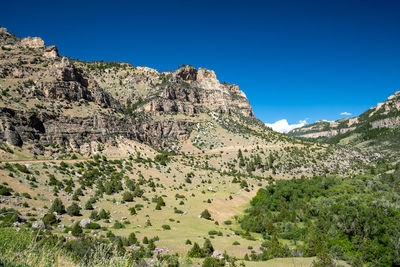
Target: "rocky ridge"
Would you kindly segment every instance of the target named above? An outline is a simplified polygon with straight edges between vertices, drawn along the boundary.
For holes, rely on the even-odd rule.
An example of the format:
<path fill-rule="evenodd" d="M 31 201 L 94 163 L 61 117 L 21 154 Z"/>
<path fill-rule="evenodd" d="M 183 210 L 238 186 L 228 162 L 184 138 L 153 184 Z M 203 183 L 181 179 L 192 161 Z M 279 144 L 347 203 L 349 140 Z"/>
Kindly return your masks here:
<path fill-rule="evenodd" d="M 166 148 L 188 139 L 194 124 L 192 117 L 211 112 L 216 112 L 221 115 L 232 115 L 254 119 L 254 114 L 245 95 L 238 86 L 219 82 L 214 72 L 203 68 L 197 69 L 191 66 L 184 66 L 175 71 L 161 73 L 148 67 L 134 67 L 128 63 L 102 62 L 84 62 L 60 56 L 55 46 L 46 46 L 43 40 L 38 37 L 19 38 L 10 33 L 4 28 L 0 28 L 0 87 L 2 95 L 0 103 L 0 141 L 16 146 L 29 145 L 35 153 L 42 154 L 45 146 L 52 143 L 69 148 L 79 153 L 90 154 L 97 142 L 112 144 L 115 137 L 120 136 L 145 142 L 159 148 Z"/>
<path fill-rule="evenodd" d="M 309 140 L 331 143 L 336 144 L 356 146 L 364 150 L 381 154 L 382 152 L 388 158 L 396 158 L 400 147 L 398 136 L 400 132 L 400 91 L 398 91 L 385 101 L 378 104 L 356 117 L 343 119 L 331 122 L 325 121 L 320 121 L 295 129 L 288 133 L 289 136 Z"/>

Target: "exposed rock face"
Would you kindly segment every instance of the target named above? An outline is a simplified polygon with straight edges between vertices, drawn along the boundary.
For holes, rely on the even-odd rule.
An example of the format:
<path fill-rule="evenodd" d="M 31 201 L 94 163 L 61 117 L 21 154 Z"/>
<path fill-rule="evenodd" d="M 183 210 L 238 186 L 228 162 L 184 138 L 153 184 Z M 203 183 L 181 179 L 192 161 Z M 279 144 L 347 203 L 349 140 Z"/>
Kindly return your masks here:
<path fill-rule="evenodd" d="M 394 129 L 399 127 L 400 125 L 400 117 L 390 117 L 392 118 L 387 118 L 379 120 L 373 121 L 371 123 L 372 128 L 387 128 Z"/>
<path fill-rule="evenodd" d="M 37 37 L 26 37 L 28 38 L 23 38 L 21 41 L 21 45 L 22 47 L 31 48 L 43 48 L 45 47 L 45 43 L 44 42 L 41 38 Z"/>
<path fill-rule="evenodd" d="M 56 46 L 49 46 L 48 48 L 47 46 L 43 54 L 44 58 L 45 57 L 54 59 L 58 57 L 58 48 L 57 50 Z"/>
<path fill-rule="evenodd" d="M 18 132 L 13 129 L 7 128 L 4 132 L 4 137 L 7 143 L 11 145 L 18 146 L 22 146 L 23 142 Z"/>
<path fill-rule="evenodd" d="M 184 101 L 206 105 L 210 110 L 228 114 L 235 112 L 247 117 L 254 117 L 254 114 L 248 101 L 244 93 L 240 91 L 238 86 L 219 82 L 214 71 L 201 68 L 197 71 L 193 66 L 186 66 L 179 69 L 173 73 L 173 77 L 178 80 L 188 83 L 192 88 L 178 87 L 167 88 L 161 96 L 166 97 L 169 99 L 177 99 Z M 194 88 L 199 88 L 204 90 L 194 90 Z"/>
<path fill-rule="evenodd" d="M 44 113 L 37 117 L 35 113 L 31 112 L 21 112 L 4 108 L 1 109 L 0 124 L 0 138 L 13 145 L 22 145 L 22 139 L 29 141 L 39 147 L 53 142 L 65 146 L 69 146 L 75 151 L 89 156 L 95 149 L 98 143 L 114 145 L 114 136 L 120 136 L 145 142 L 158 147 L 165 147 L 172 141 L 178 140 L 179 141 L 186 140 L 189 136 L 192 128 L 194 124 L 192 122 L 168 120 L 160 121 L 150 121 L 142 122 L 126 118 L 118 118 L 108 115 L 100 114 L 90 117 L 82 117 L 60 116 Z M 87 144 L 86 140 L 93 140 Z M 22 138 L 18 135 L 22 133 Z"/>
<path fill-rule="evenodd" d="M 186 81 L 196 81 L 197 79 L 197 71 L 193 66 L 189 66 L 189 65 L 181 68 L 176 71 L 175 71 L 174 75 L 179 79 Z"/>

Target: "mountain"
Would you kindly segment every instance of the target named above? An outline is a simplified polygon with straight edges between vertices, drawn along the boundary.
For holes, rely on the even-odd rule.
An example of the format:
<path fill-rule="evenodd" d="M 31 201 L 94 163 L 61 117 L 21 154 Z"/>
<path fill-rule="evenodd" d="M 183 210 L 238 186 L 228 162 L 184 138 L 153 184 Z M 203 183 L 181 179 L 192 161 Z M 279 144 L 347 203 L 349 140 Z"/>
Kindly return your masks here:
<path fill-rule="evenodd" d="M 398 91 L 385 101 L 369 109 L 357 117 L 343 119 L 335 121 L 318 121 L 290 131 L 287 135 L 297 138 L 308 140 L 345 145 L 350 145 L 373 151 L 377 151 L 385 153 L 396 153 L 400 145 L 400 141 L 398 137 L 400 125 L 400 91 Z"/>
<path fill-rule="evenodd" d="M 245 94 L 235 85 L 219 82 L 214 72 L 203 68 L 196 69 L 191 66 L 184 66 L 174 72 L 161 72 L 145 67 L 134 67 L 130 64 L 124 63 L 83 62 L 68 59 L 59 55 L 56 46 L 45 47 L 43 40 L 37 37 L 20 39 L 9 33 L 5 28 L 0 28 L 0 44 L 2 48 L 0 66 L 0 77 L 6 83 L 2 83 L 1 120 L 2 137 L 10 144 L 20 146 L 25 143 L 32 144 L 32 150 L 43 155 L 43 145 L 54 142 L 59 145 L 69 147 L 78 153 L 89 154 L 94 149 L 88 140 L 112 144 L 115 135 L 146 142 L 162 150 L 188 138 L 195 124 L 203 122 L 213 114 L 217 116 L 234 114 L 237 118 L 241 117 L 257 122 Z"/>
<path fill-rule="evenodd" d="M 348 216 L 339 217 L 323 208 L 329 205 L 339 208 L 341 200 L 353 197 L 355 184 L 369 184 L 364 175 L 372 169 L 388 170 L 390 166 L 380 155 L 357 147 L 318 143 L 301 140 L 273 131 L 256 118 L 245 94 L 238 86 L 219 81 L 212 70 L 184 65 L 173 71 L 159 72 L 154 69 L 121 62 L 89 62 L 63 57 L 55 46 L 47 46 L 40 37 L 19 38 L 0 27 L 0 248 L 7 248 L 6 253 L 0 253 L 0 265 L 47 266 L 62 262 L 64 266 L 156 266 L 198 266 L 204 257 L 204 266 L 225 266 L 225 260 L 234 263 L 238 259 L 251 265 L 260 259 L 259 266 L 265 266 L 266 260 L 276 257 L 299 256 L 290 260 L 290 265 L 312 264 L 316 250 L 309 250 L 317 237 L 308 229 L 322 211 L 331 223 L 335 233 L 343 233 L 341 227 Z M 384 187 L 391 199 L 395 199 L 393 187 L 380 184 L 379 176 L 373 185 Z M 356 250 L 343 241 L 351 253 Z M 338 196 L 334 203 L 329 200 L 332 195 Z M 370 207 L 371 203 L 363 201 L 362 206 Z M 368 242 L 378 240 L 374 234 Z M 384 113 L 378 110 L 371 117 Z M 265 210 L 268 204 L 273 212 Z"/>
<path fill-rule="evenodd" d="M 0 111 L 0 140 L 21 150 L 25 157 L 34 159 L 65 158 L 75 153 L 84 156 L 91 156 L 99 152 L 124 157 L 137 153 L 129 143 L 138 142 L 160 151 L 165 150 L 177 153 L 217 153 L 221 151 L 235 153 L 240 149 L 251 148 L 254 157 L 263 147 L 274 153 L 275 163 L 274 172 L 284 175 L 300 175 L 308 173 L 324 173 L 326 169 L 336 169 L 341 172 L 347 169 L 353 157 L 367 160 L 368 156 L 356 156 L 359 152 L 355 150 L 345 152 L 334 149 L 318 148 L 328 158 L 333 160 L 320 161 L 312 160 L 319 154 L 310 151 L 307 166 L 302 166 L 294 155 L 299 145 L 311 148 L 313 144 L 301 144 L 296 140 L 271 130 L 255 117 L 246 95 L 240 90 L 239 86 L 218 81 L 214 71 L 201 68 L 197 69 L 189 65 L 184 65 L 174 71 L 160 72 L 154 69 L 118 62 L 88 62 L 71 59 L 61 56 L 55 46 L 46 46 L 43 40 L 38 37 L 19 38 L 9 32 L 4 28 L 0 28 L 0 86 L 1 92 Z M 16 154 L 12 155 L 6 154 L 5 158 L 20 159 Z M 335 152 L 343 156 L 346 160 L 339 161 Z M 258 174 L 264 176 L 270 173 Z"/>

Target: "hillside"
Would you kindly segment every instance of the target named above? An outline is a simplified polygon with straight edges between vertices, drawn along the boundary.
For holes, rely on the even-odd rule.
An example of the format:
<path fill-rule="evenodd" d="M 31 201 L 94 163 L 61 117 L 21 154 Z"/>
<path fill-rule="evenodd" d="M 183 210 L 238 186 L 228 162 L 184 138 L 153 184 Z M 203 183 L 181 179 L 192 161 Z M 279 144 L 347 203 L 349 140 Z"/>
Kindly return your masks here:
<path fill-rule="evenodd" d="M 386 101 L 377 104 L 377 106 L 373 107 L 356 117 L 343 119 L 331 122 L 325 121 L 319 121 L 290 131 L 287 135 L 297 138 L 328 143 L 355 146 L 363 150 L 383 153 L 387 156 L 391 156 L 392 154 L 396 154 L 400 145 L 398 137 L 400 124 L 400 91 L 397 91 L 394 95 L 390 96 Z"/>
<path fill-rule="evenodd" d="M 30 241 L 14 247 L 16 254 L 0 259 L 34 266 L 63 265 L 62 260 L 72 264 L 104 266 L 114 260 L 133 265 L 133 260 L 166 262 L 172 266 L 201 264 L 206 255 L 232 262 L 241 261 L 249 265 L 277 257 L 278 253 L 265 256 L 266 235 L 243 226 L 241 218 L 259 189 L 274 185 L 278 180 L 332 174 L 339 177 L 360 175 L 377 166 L 380 156 L 357 148 L 315 143 L 296 139 L 273 131 L 256 118 L 245 94 L 238 86 L 219 81 L 214 71 L 185 65 L 174 71 L 165 72 L 121 62 L 85 62 L 61 56 L 55 46 L 46 46 L 43 40 L 37 37 L 19 38 L 0 27 L 0 181 L 0 247 L 15 242 L 13 235 Z M 278 241 L 285 244 L 285 253 L 299 251 L 299 246 L 290 237 L 281 236 Z M 55 248 L 45 257 L 37 252 L 31 230 L 41 238 L 40 248 Z M 311 263 L 315 258 L 302 258 L 307 254 L 296 254 L 294 261 Z M 99 258 L 99 244 L 104 245 L 101 257 L 106 263 L 93 262 Z M 159 249 L 171 251 L 168 255 L 161 253 Z M 197 243 L 204 246 L 200 249 L 195 248 Z M 30 258 L 24 255 L 31 250 Z M 249 255 L 255 258 L 250 262 Z"/>

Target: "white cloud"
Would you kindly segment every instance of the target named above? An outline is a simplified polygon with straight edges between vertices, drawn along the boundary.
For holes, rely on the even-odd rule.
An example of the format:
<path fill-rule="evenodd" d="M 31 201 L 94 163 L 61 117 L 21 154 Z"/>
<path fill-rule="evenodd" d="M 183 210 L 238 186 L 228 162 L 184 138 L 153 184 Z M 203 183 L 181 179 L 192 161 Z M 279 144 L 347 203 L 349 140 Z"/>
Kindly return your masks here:
<path fill-rule="evenodd" d="M 352 113 L 347 112 L 344 112 L 340 113 L 340 115 L 349 116 L 353 115 L 352 114 Z"/>
<path fill-rule="evenodd" d="M 285 119 L 281 119 L 283 120 L 279 120 L 273 123 L 266 123 L 264 124 L 268 127 L 270 127 L 275 131 L 283 133 L 286 133 L 296 128 L 298 128 L 303 126 L 306 124 L 306 120 L 300 120 L 298 124 L 289 124 L 287 120 Z"/>

